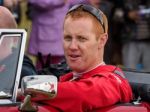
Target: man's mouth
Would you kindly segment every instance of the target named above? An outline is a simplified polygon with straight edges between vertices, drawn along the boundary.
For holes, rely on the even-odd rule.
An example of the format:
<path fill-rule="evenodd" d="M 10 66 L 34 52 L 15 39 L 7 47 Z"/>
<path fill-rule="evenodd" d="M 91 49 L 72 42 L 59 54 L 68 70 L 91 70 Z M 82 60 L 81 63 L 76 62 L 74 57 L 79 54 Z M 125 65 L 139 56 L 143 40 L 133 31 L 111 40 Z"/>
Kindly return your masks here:
<path fill-rule="evenodd" d="M 72 54 L 74 55 L 69 55 L 69 58 L 72 60 L 76 60 L 81 56 L 77 55 L 76 55 Z"/>

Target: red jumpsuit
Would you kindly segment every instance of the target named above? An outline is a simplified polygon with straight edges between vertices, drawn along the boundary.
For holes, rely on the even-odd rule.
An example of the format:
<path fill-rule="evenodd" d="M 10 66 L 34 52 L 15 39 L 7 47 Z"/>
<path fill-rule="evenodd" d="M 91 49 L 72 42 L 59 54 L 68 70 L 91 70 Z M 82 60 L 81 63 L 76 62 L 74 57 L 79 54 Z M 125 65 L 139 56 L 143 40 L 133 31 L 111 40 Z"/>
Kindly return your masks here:
<path fill-rule="evenodd" d="M 132 91 L 127 80 L 120 75 L 114 73 L 113 71 L 116 70 L 119 74 L 123 74 L 122 71 L 114 66 L 108 65 L 102 65 L 104 66 L 99 66 L 96 68 L 90 71 L 85 73 L 79 78 L 75 80 L 70 81 L 73 77 L 73 73 L 70 73 L 63 76 L 58 84 L 58 93 L 56 97 L 56 98 L 42 102 L 46 105 L 43 106 L 52 112 L 57 112 L 61 111 L 66 112 L 92 112 L 92 110 L 112 105 L 119 102 L 127 102 L 131 101 L 132 97 Z"/>

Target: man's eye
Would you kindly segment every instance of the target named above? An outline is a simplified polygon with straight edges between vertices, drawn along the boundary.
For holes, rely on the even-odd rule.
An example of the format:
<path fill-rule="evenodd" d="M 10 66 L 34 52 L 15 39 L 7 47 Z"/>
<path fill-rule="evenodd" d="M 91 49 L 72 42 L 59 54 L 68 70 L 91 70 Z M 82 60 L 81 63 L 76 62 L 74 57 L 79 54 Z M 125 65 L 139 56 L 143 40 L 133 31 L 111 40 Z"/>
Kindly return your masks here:
<path fill-rule="evenodd" d="M 64 40 L 69 41 L 73 40 L 72 39 L 70 36 L 66 36 L 65 38 L 64 36 Z"/>
<path fill-rule="evenodd" d="M 84 37 L 79 37 L 79 39 L 78 37 L 79 41 L 84 42 L 88 39 Z"/>

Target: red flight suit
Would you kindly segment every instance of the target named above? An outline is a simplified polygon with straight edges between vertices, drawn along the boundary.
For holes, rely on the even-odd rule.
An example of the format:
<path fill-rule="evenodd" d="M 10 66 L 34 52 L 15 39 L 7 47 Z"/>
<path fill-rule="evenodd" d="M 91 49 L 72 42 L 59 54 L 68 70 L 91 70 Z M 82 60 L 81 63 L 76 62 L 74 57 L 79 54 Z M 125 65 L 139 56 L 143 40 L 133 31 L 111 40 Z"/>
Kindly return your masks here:
<path fill-rule="evenodd" d="M 62 76 L 59 83 L 58 84 L 58 92 L 57 96 L 53 99 L 41 102 L 45 104 L 44 107 L 51 111 L 52 112 L 57 112 L 61 111 L 66 112 L 92 112 L 92 110 L 112 105 L 119 102 L 127 102 L 131 101 L 132 97 L 132 91 L 128 82 L 122 75 L 123 75 L 122 71 L 118 68 L 114 66 L 108 65 L 102 65 L 90 71 L 85 73 L 79 78 L 71 81 L 73 77 L 73 73 L 65 74 L 67 75 Z M 115 74 L 114 71 L 118 71 Z"/>

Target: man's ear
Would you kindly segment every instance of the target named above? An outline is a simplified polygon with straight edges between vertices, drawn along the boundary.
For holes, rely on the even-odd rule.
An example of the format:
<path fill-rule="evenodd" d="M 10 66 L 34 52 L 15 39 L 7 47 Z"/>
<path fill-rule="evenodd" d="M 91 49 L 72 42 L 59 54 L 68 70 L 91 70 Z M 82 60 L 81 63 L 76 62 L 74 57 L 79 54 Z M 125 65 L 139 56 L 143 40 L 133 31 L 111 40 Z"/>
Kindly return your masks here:
<path fill-rule="evenodd" d="M 108 38 L 108 34 L 106 33 L 104 33 L 100 35 L 99 40 L 99 48 L 103 48 L 104 47 L 106 43 Z"/>

